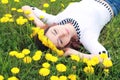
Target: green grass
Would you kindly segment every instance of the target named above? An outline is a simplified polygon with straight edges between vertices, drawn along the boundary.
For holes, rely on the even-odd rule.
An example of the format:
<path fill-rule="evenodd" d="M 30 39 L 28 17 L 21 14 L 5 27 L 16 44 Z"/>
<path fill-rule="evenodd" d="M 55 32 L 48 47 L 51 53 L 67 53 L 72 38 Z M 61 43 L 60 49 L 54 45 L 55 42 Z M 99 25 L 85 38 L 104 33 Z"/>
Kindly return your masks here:
<path fill-rule="evenodd" d="M 29 56 L 33 56 L 35 51 L 37 51 L 37 48 L 34 43 L 34 40 L 30 38 L 31 31 L 31 27 L 34 26 L 36 26 L 31 22 L 29 20 L 29 22 L 21 26 L 17 24 L 16 23 L 15 21 L 11 23 L 9 22 L 5 23 L 1 23 L 0 21 L 0 75 L 3 75 L 5 79 L 6 80 L 10 77 L 14 75 L 15 76 L 21 80 L 49 80 L 50 76 L 55 75 L 59 75 L 57 76 L 63 75 L 67 76 L 70 74 L 76 74 L 77 76 L 77 80 L 119 80 L 120 78 L 120 15 L 118 15 L 118 16 L 111 20 L 111 22 L 106 25 L 102 31 L 100 37 L 99 41 L 104 45 L 109 52 L 111 56 L 111 60 L 113 61 L 113 65 L 110 69 L 109 75 L 105 76 L 102 71 L 102 69 L 99 69 L 99 66 L 97 66 L 95 74 L 91 75 L 86 75 L 83 71 L 83 67 L 86 65 L 81 62 L 77 62 L 79 63 L 73 61 L 69 58 L 63 57 L 59 57 L 58 61 L 55 63 L 50 62 L 48 61 L 51 65 L 51 69 L 50 67 L 51 72 L 49 76 L 46 77 L 40 76 L 38 72 L 39 70 L 42 66 L 41 66 L 43 62 L 46 62 L 45 58 L 45 54 L 43 54 L 42 58 L 37 62 L 33 61 L 29 64 L 25 64 L 22 60 L 23 59 L 18 59 L 9 55 L 9 52 L 15 50 L 19 52 L 26 48 L 30 50 L 31 52 Z M 57 0 L 56 2 L 52 3 L 51 4 L 49 0 L 20 0 L 20 2 L 19 3 L 15 3 L 14 0 L 9 0 L 9 4 L 7 4 L 5 5 L 0 2 L 0 17 L 1 19 L 4 15 L 5 14 L 9 13 L 13 15 L 13 17 L 15 20 L 20 16 L 24 16 L 23 13 L 14 12 L 10 10 L 12 7 L 16 7 L 18 9 L 22 7 L 24 5 L 30 5 L 35 6 L 41 9 L 45 9 L 48 13 L 55 14 L 56 14 L 61 11 L 70 3 L 68 2 L 80 1 L 78 0 Z M 66 64 L 67 68 L 67 72 L 63 73 L 56 72 L 55 65 L 59 63 L 63 63 Z M 15 67 L 15 66 L 21 69 L 19 73 L 15 75 L 11 73 L 11 68 Z M 50 4 L 50 7 L 48 8 L 44 8 L 42 5 L 46 2 Z M 76 66 L 76 69 L 72 69 L 73 66 Z M 63 4 L 66 6 L 64 7 L 62 7 L 61 4 Z M 88 53 L 84 50 L 83 48 L 83 52 Z M 55 54 L 51 52 L 52 54 L 56 56 Z"/>

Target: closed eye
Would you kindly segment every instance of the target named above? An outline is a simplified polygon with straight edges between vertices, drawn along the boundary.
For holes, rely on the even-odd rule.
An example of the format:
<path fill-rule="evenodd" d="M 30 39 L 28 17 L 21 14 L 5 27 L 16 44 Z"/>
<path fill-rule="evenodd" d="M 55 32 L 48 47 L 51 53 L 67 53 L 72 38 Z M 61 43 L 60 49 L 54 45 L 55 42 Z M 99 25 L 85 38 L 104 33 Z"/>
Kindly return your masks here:
<path fill-rule="evenodd" d="M 55 28 L 54 31 L 56 35 L 57 33 L 56 29 Z"/>

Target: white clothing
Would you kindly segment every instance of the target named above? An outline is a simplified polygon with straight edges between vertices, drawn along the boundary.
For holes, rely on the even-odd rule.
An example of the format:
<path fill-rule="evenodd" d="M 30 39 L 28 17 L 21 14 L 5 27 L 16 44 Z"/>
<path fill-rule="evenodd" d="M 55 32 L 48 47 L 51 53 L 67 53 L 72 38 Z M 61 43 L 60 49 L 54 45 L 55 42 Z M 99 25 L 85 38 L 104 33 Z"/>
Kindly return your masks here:
<path fill-rule="evenodd" d="M 58 23 L 65 19 L 69 18 L 74 19 L 78 23 L 80 30 L 80 38 L 79 40 L 88 51 L 93 54 L 98 54 L 104 52 L 108 53 L 107 52 L 106 49 L 98 42 L 98 38 L 102 29 L 106 23 L 107 24 L 110 21 L 112 17 L 110 11 L 106 8 L 107 7 L 103 5 L 95 0 L 81 0 L 83 1 L 73 3 L 68 6 L 65 10 L 56 15 L 53 15 L 45 13 L 40 10 L 36 8 L 33 9 L 34 14 L 38 17 L 43 16 L 44 16 L 43 22 L 44 21 L 46 21 L 47 24 Z"/>

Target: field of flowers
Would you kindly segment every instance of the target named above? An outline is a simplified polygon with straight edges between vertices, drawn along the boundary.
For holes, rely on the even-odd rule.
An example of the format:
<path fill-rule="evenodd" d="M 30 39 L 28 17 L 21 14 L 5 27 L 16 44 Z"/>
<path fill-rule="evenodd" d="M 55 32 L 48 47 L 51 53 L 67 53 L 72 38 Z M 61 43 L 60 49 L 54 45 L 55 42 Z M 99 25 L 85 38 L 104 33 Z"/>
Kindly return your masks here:
<path fill-rule="evenodd" d="M 64 10 L 67 5 L 71 3 L 77 1 L 81 1 L 79 0 L 0 0 L 0 80 L 120 80 L 120 25 L 120 15 L 119 15 L 113 19 L 110 23 L 106 25 L 102 32 L 99 40 L 108 50 L 111 55 L 111 60 L 107 60 L 107 55 L 103 54 L 100 55 L 102 62 L 100 63 L 97 57 L 93 57 L 91 60 L 85 59 L 87 58 L 81 59 L 76 55 L 72 55 L 68 57 L 59 56 L 56 52 L 51 50 L 45 51 L 38 50 L 34 43 L 34 39 L 30 37 L 32 33 L 32 28 L 36 26 L 32 23 L 33 18 L 31 18 L 27 19 L 24 15 L 24 13 L 21 9 L 22 6 L 26 5 L 30 5 L 35 6 L 46 12 L 54 15 L 63 10 Z M 80 50 L 80 51 L 86 53 L 88 53 L 87 52 L 82 46 Z M 39 17 L 44 19 L 44 16 Z M 27 11 L 26 14 L 28 14 Z"/>

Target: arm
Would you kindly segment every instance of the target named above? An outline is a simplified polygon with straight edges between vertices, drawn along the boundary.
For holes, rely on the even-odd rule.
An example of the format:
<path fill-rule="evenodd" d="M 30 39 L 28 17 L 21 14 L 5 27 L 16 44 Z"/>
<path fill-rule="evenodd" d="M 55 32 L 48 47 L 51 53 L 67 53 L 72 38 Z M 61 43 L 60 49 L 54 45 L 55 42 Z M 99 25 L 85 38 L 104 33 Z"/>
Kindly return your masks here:
<path fill-rule="evenodd" d="M 33 12 L 36 17 L 40 18 L 40 16 L 41 16 L 45 17 L 41 20 L 44 22 L 45 22 L 50 25 L 54 23 L 54 18 L 55 20 L 56 16 L 52 15 L 42 11 L 42 10 L 39 9 L 35 7 L 31 7 Z"/>
<path fill-rule="evenodd" d="M 37 27 L 44 28 L 45 28 L 46 25 L 39 19 L 36 17 L 32 10 L 30 6 L 23 6 L 22 9 L 24 12 L 28 10 L 29 12 L 30 10 L 30 14 L 27 15 L 27 14 L 24 15 L 28 18 L 33 17 L 34 19 L 34 23 Z"/>
<path fill-rule="evenodd" d="M 72 55 L 73 54 L 78 55 L 81 59 L 85 58 L 90 59 L 95 56 L 96 56 L 100 59 L 99 55 L 97 54 L 88 54 L 82 53 L 78 51 L 71 48 L 67 48 L 66 47 L 64 56 Z"/>

